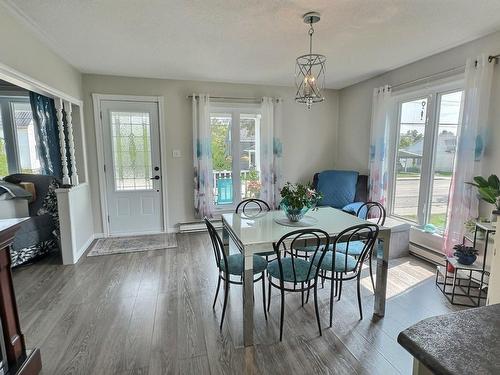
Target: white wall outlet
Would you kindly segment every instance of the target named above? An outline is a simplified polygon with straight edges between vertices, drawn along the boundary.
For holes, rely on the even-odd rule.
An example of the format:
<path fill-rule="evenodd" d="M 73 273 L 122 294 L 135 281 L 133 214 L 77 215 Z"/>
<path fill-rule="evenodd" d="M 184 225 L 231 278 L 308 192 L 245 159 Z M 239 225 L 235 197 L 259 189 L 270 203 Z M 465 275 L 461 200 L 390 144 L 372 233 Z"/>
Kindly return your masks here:
<path fill-rule="evenodd" d="M 174 149 L 172 152 L 172 157 L 175 158 L 180 158 L 181 156 L 181 151 L 177 149 Z"/>

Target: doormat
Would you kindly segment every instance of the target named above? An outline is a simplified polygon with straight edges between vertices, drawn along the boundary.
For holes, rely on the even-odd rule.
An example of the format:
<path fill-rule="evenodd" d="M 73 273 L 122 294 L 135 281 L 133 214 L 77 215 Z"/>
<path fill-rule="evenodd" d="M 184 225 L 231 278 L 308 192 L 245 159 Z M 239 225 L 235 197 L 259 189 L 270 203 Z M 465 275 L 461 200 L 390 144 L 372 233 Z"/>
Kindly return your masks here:
<path fill-rule="evenodd" d="M 158 250 L 177 247 L 177 236 L 173 233 L 161 233 L 163 234 L 146 235 L 122 237 L 112 237 L 97 240 L 89 252 L 87 256 L 96 256 L 118 254 L 147 251 L 154 250 Z"/>

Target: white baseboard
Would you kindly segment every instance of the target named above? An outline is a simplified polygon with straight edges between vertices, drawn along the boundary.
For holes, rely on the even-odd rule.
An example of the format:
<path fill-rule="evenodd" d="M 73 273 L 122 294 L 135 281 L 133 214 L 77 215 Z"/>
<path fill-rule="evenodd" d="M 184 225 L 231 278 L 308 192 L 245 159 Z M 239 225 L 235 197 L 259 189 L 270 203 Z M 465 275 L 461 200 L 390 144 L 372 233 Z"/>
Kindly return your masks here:
<path fill-rule="evenodd" d="M 75 265 L 80 260 L 83 255 L 89 248 L 92 243 L 96 238 L 96 234 L 91 235 L 89 238 L 81 247 L 77 252 L 75 255 Z"/>

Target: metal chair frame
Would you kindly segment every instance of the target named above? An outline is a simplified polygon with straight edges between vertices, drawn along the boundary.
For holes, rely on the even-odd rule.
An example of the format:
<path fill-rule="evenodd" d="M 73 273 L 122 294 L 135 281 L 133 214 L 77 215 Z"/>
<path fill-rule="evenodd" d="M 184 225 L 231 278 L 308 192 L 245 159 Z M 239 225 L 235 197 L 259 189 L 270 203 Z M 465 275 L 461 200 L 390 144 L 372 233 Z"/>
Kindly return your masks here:
<path fill-rule="evenodd" d="M 215 309 L 216 303 L 220 288 L 221 281 L 224 281 L 224 290 L 225 290 L 222 315 L 220 325 L 220 329 L 222 330 L 227 304 L 229 293 L 229 284 L 243 285 L 243 281 L 235 281 L 230 279 L 230 274 L 228 268 L 228 258 L 225 253 L 222 240 L 214 227 L 205 216 L 204 220 L 210 236 L 218 270 L 218 280 L 216 292 L 212 308 Z M 265 279 L 265 271 L 256 279 L 254 279 L 254 283 L 262 280 L 263 306 L 265 319 L 267 320 L 266 302 Z M 220 266 L 222 258 L 224 261 L 224 269 L 222 270 Z"/>

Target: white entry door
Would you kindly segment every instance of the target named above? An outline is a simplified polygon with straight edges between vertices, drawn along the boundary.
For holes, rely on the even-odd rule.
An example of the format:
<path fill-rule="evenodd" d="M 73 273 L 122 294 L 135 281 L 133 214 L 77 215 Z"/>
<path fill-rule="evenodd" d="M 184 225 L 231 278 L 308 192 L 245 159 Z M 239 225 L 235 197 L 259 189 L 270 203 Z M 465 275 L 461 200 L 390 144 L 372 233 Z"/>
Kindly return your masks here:
<path fill-rule="evenodd" d="M 109 235 L 121 235 L 159 232 L 163 231 L 162 192 L 160 154 L 158 103 L 151 102 L 103 101 L 101 102 L 106 188 L 109 230 Z"/>

